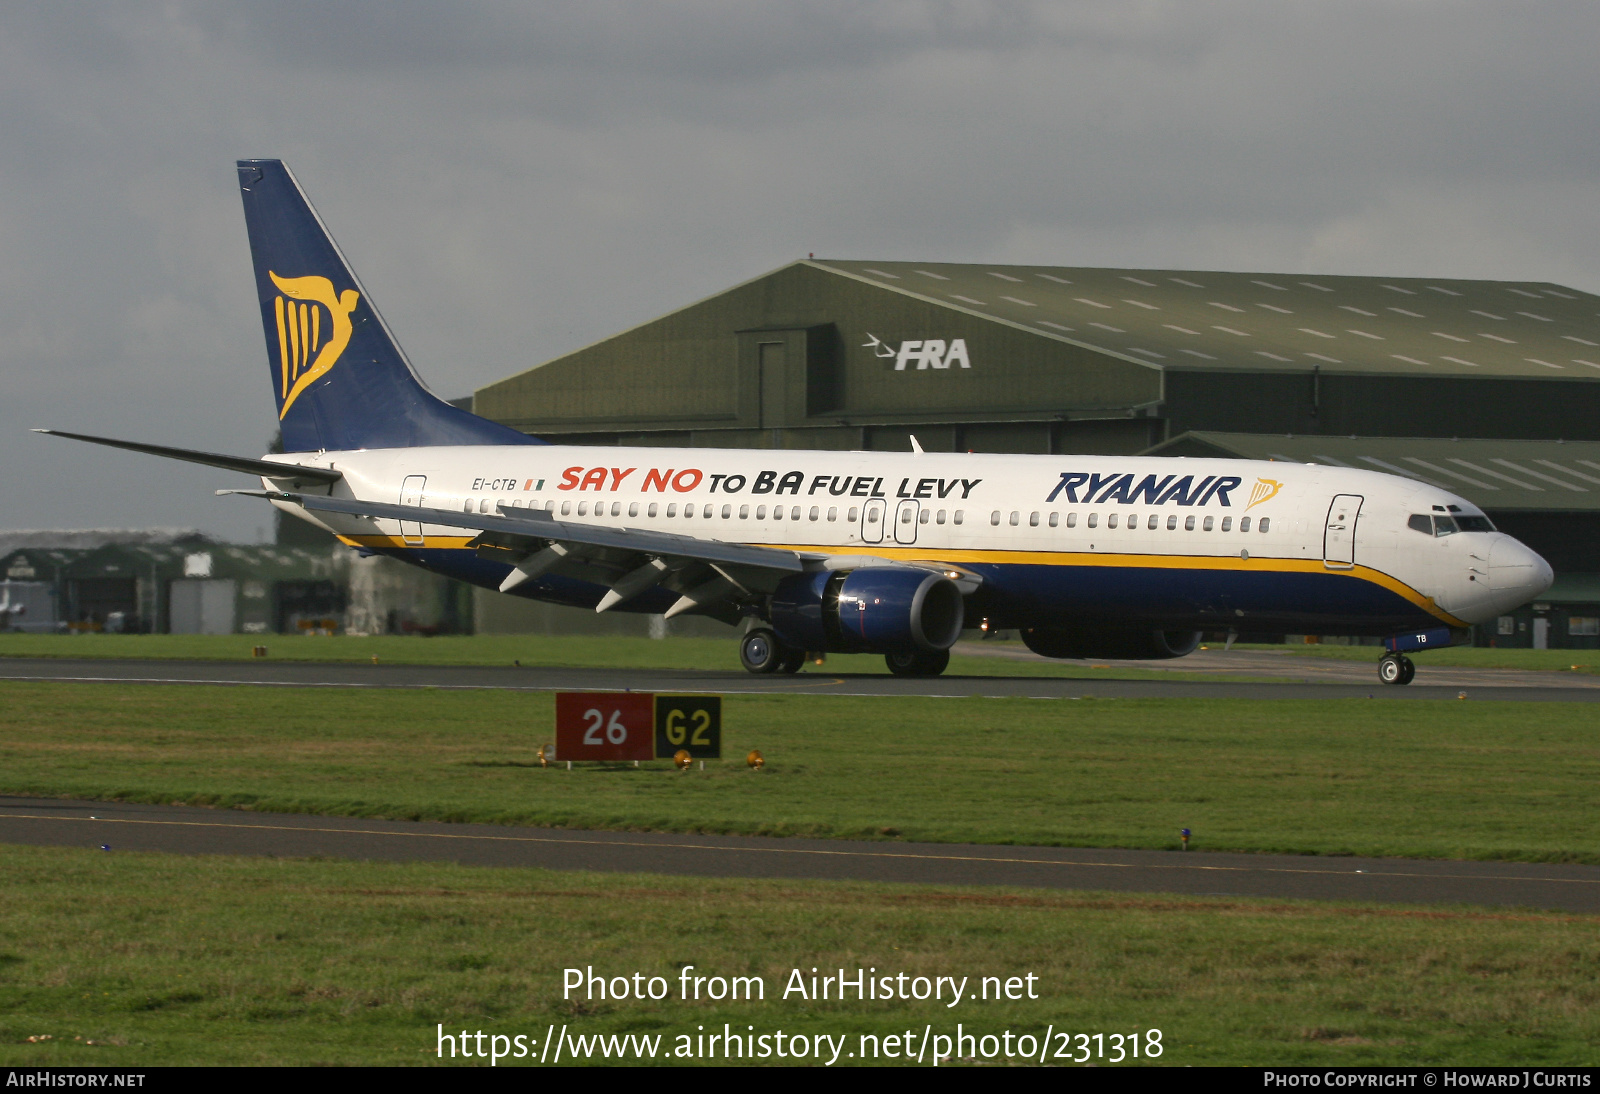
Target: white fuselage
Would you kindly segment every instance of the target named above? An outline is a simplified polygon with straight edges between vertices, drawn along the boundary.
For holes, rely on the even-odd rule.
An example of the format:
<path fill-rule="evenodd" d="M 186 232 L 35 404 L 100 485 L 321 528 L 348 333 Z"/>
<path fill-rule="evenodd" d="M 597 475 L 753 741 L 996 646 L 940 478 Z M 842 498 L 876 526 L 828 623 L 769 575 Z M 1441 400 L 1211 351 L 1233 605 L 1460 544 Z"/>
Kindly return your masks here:
<path fill-rule="evenodd" d="M 333 496 L 461 512 L 544 509 L 562 521 L 662 531 L 701 539 L 787 547 L 815 556 L 859 556 L 940 564 L 981 576 L 988 610 L 999 617 L 1113 613 L 1201 626 L 1250 625 L 1253 619 L 1333 633 L 1379 633 L 1426 624 L 1457 626 L 1485 622 L 1547 589 L 1552 573 L 1542 558 L 1512 537 L 1490 530 L 1448 531 L 1459 522 L 1490 528 L 1478 507 L 1442 489 L 1409 479 L 1351 468 L 1235 460 L 1137 457 L 583 447 L 540 445 L 521 447 L 438 447 L 270 456 L 273 461 L 331 467 L 343 473 Z M 353 546 L 386 551 L 488 586 L 507 568 L 465 560 L 472 534 L 460 528 L 324 514 L 317 521 Z M 300 507 L 279 502 L 285 510 L 311 520 Z"/>

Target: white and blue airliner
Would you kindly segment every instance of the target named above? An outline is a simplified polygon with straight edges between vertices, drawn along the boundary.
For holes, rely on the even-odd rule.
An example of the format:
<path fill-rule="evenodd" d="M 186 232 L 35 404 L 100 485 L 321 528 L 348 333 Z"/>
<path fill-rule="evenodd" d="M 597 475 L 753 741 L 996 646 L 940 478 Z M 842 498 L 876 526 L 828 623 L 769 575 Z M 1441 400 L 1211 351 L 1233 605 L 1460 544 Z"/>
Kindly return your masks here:
<path fill-rule="evenodd" d="M 383 554 L 501 593 L 595 610 L 710 616 L 741 627 L 740 660 L 751 673 L 796 672 L 808 651 L 883 653 L 894 673 L 939 674 L 964 627 L 1016 629 L 1035 653 L 1058 658 L 1172 658 L 1190 653 L 1208 630 L 1382 637 L 1381 679 L 1407 684 L 1415 669 L 1405 653 L 1463 641 L 1469 629 L 1535 598 L 1553 581 L 1549 564 L 1461 497 L 1413 480 L 1350 468 L 1220 459 L 595 447 L 551 445 L 442 401 L 423 385 L 286 165 L 276 160 L 247 160 L 238 167 L 284 452 L 252 459 L 74 434 L 61 435 L 261 476 L 262 490 L 242 490 L 327 530 L 354 550 Z"/>

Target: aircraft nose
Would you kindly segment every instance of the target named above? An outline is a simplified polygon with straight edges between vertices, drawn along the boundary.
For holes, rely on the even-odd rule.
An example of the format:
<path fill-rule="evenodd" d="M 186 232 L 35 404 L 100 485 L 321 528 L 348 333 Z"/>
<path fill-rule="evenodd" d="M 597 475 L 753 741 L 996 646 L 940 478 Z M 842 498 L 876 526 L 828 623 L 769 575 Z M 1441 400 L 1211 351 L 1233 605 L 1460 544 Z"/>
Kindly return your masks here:
<path fill-rule="evenodd" d="M 1553 570 L 1543 557 L 1517 540 L 1508 536 L 1497 540 L 1491 550 L 1489 560 L 1489 584 L 1496 593 L 1518 593 L 1524 600 L 1537 596 L 1547 590 L 1553 582 Z"/>

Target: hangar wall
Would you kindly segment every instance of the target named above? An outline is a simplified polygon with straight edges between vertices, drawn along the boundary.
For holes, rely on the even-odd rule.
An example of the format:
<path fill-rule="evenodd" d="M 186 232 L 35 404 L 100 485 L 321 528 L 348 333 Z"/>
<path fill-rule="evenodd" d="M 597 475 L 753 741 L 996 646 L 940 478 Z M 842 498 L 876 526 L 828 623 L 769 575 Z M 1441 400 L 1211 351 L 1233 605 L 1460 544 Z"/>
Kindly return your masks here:
<path fill-rule="evenodd" d="M 1547 283 L 1297 276 L 1242 273 L 809 260 L 792 264 L 478 390 L 473 411 L 560 444 L 908 451 L 912 433 L 926 451 L 1136 454 L 1202 435 L 1254 436 L 1263 443 L 1227 442 L 1247 456 L 1272 436 L 1600 441 L 1600 297 Z M 1600 571 L 1600 540 L 1592 508 L 1573 513 L 1535 491 L 1509 510 L 1451 481 L 1547 556 L 1575 590 Z M 479 620 L 491 628 L 594 633 L 601 624 L 549 606 L 494 606 L 478 598 Z M 647 620 L 625 616 L 603 626 L 647 634 Z"/>

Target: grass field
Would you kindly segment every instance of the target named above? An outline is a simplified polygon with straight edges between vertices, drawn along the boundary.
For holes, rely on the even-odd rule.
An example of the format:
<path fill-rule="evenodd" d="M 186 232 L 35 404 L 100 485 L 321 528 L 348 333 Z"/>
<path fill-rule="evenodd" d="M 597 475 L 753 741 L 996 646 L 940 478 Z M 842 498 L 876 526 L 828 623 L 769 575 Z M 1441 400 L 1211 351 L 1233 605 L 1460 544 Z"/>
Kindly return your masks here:
<path fill-rule="evenodd" d="M 731 629 L 728 638 L 674 638 L 663 640 L 617 636 L 521 636 L 499 635 L 420 637 L 382 636 L 316 636 L 64 635 L 0 634 L 0 657 L 219 660 L 252 660 L 252 647 L 266 644 L 269 660 L 359 662 L 442 665 L 512 665 L 736 671 L 739 666 Z M 1172 670 L 1135 669 L 1118 662 L 1020 660 L 955 654 L 949 674 L 985 676 L 1046 676 L 1071 678 L 1210 679 L 1215 677 L 1184 673 L 1182 659 L 1171 661 Z M 1422 665 L 1600 673 L 1600 650 L 1510 650 L 1455 647 L 1415 655 Z M 1234 649 L 1376 663 L 1382 653 L 1375 647 L 1327 645 L 1235 645 Z M 887 672 L 882 656 L 830 654 L 822 667 L 807 665 L 805 671 L 881 674 Z M 1015 640 L 992 643 L 993 651 L 1025 652 L 1027 648 Z"/>
<path fill-rule="evenodd" d="M 1461 646 L 1428 651 L 1410 655 L 1421 665 L 1492 669 L 1507 669 L 1545 671 L 1574 671 L 1591 674 L 1600 673 L 1600 650 L 1560 649 L 1494 649 Z M 1383 653 L 1380 648 L 1326 644 L 1286 644 L 1279 645 L 1235 644 L 1235 650 L 1274 651 L 1288 655 L 1376 663 Z"/>
<path fill-rule="evenodd" d="M 728 638 L 675 638 L 663 640 L 617 636 L 444 636 L 429 638 L 391 636 L 320 636 L 56 635 L 0 634 L 0 657 L 218 660 L 252 660 L 252 647 L 266 643 L 269 660 L 368 663 L 436 665 L 499 665 L 739 671 L 737 648 L 731 629 Z M 1105 679 L 1211 679 L 1209 675 L 1128 667 L 1112 663 L 1057 662 L 957 655 L 953 656 L 948 671 L 952 675 L 989 676 L 1035 676 Z M 828 654 L 824 666 L 806 665 L 803 672 L 888 674 L 882 655 Z M 1026 650 L 1020 643 L 1003 643 L 996 648 Z"/>
<path fill-rule="evenodd" d="M 657 1034 L 670 1052 L 678 1035 L 722 1030 L 844 1035 L 843 1053 L 859 1050 L 861 1034 L 968 1032 L 1162 1032 L 1159 1065 L 1218 1064 L 1600 1064 L 1600 944 L 1592 917 L 1211 898 L 619 876 L 467 867 L 188 857 L 34 848 L 0 848 L 0 1064 L 131 1066 L 166 1064 L 438 1064 L 438 1029 L 544 1037 L 550 1025 L 573 1034 Z M 839 968 L 933 976 L 1037 976 L 1037 1000 L 963 1003 L 783 1000 L 790 969 Z M 660 1002 L 563 1000 L 562 969 L 593 966 L 598 974 L 663 976 L 674 996 Z M 675 998 L 682 965 L 701 975 L 761 976 L 765 1001 L 685 1002 Z"/>
<path fill-rule="evenodd" d="M 7 726 L 0 738 L 0 792 L 242 807 L 278 811 L 611 828 L 1080 846 L 1175 847 L 1180 826 L 1194 830 L 1196 849 L 1553 861 L 1600 862 L 1600 750 L 1590 705 L 1552 703 L 1185 700 L 1071 700 L 730 696 L 725 699 L 725 760 L 682 774 L 665 762 L 541 769 L 533 764 L 536 746 L 551 739 L 552 695 L 495 691 L 277 689 L 6 682 L 0 688 Z M 768 769 L 752 773 L 741 760 L 750 747 L 764 751 Z"/>

